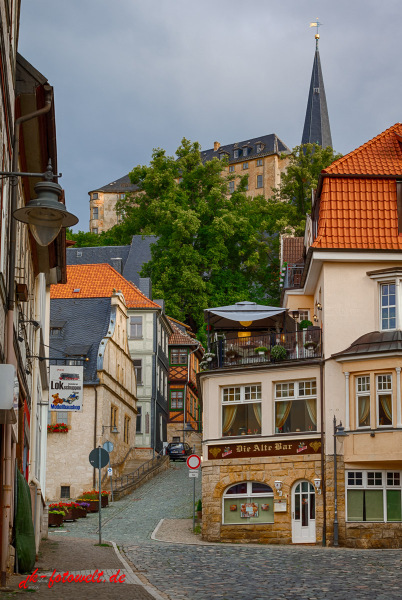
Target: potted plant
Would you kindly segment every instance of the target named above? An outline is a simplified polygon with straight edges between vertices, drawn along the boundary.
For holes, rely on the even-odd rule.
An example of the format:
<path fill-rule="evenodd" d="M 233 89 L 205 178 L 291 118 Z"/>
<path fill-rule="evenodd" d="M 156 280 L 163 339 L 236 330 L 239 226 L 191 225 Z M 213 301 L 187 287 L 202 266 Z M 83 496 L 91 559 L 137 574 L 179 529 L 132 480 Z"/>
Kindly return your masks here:
<path fill-rule="evenodd" d="M 276 361 L 280 361 L 286 359 L 287 353 L 287 351 L 285 347 L 277 344 L 271 350 L 271 357 L 276 363 Z"/>
<path fill-rule="evenodd" d="M 49 510 L 48 517 L 48 525 L 54 527 L 58 527 L 62 525 L 64 518 L 65 513 L 62 509 L 57 510 L 53 509 Z"/>
<path fill-rule="evenodd" d="M 201 371 L 207 370 L 209 366 L 209 363 L 205 360 L 204 360 L 200 362 L 199 365 Z"/>
<path fill-rule="evenodd" d="M 203 358 L 208 362 L 212 362 L 213 359 L 216 355 L 214 353 L 210 352 L 206 352 Z"/>
<path fill-rule="evenodd" d="M 200 519 L 202 519 L 202 502 L 200 498 L 197 503 L 196 508 L 197 517 Z"/>
<path fill-rule="evenodd" d="M 61 423 L 56 423 L 58 424 L 48 425 L 47 428 L 48 433 L 66 433 L 68 432 L 68 428 L 67 424 Z"/>
<path fill-rule="evenodd" d="M 78 502 L 77 505 L 77 509 L 79 516 L 79 518 L 86 518 L 87 514 L 87 513 L 89 510 L 90 506 L 89 502 Z"/>
<path fill-rule="evenodd" d="M 299 324 L 299 330 L 303 330 L 308 328 L 308 327 L 313 325 L 313 324 L 310 320 L 304 319 Z"/>
<path fill-rule="evenodd" d="M 254 351 L 258 354 L 261 355 L 266 355 L 264 354 L 268 353 L 268 348 L 267 348 L 263 346 L 258 346 L 260 347 L 256 347 Z"/>
<path fill-rule="evenodd" d="M 318 344 L 313 340 L 309 339 L 311 340 L 307 340 L 304 344 L 304 348 L 310 350 L 314 350 L 316 349 Z"/>
<path fill-rule="evenodd" d="M 108 506 L 109 500 L 110 491 L 103 491 L 105 490 L 101 491 L 101 507 L 103 508 L 107 506 Z"/>

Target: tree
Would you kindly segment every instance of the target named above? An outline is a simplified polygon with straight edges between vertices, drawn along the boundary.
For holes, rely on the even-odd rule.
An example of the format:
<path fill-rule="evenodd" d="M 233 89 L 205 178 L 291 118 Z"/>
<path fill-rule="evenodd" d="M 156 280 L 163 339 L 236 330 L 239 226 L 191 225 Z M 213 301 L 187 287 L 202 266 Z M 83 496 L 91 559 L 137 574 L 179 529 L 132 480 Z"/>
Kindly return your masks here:
<path fill-rule="evenodd" d="M 290 161 L 286 172 L 282 175 L 280 187 L 275 190 L 277 198 L 291 203 L 296 207 L 301 217 L 304 219 L 306 214 L 311 211 L 311 190 L 316 189 L 320 172 L 342 156 L 343 155 L 335 153 L 331 147 L 323 148 L 317 144 L 306 144 L 295 147 L 290 155 L 286 155 Z"/>
<path fill-rule="evenodd" d="M 141 192 L 118 202 L 117 208 L 124 216 L 124 223 L 109 231 L 109 239 L 129 242 L 133 234 L 156 235 L 159 239 L 152 247 L 152 260 L 143 268 L 142 275 L 152 277 L 154 297 L 164 297 L 168 314 L 187 323 L 197 330 L 203 325 L 203 310 L 208 307 L 223 305 L 246 299 L 271 304 L 278 301 L 279 279 L 278 250 L 280 233 L 290 225 L 295 227 L 299 219 L 296 208 L 291 204 L 275 198 L 267 201 L 263 196 L 252 198 L 245 194 L 247 176 L 239 177 L 236 191 L 228 195 L 228 180 L 236 177 L 222 172 L 227 163 L 216 160 L 202 163 L 199 144 L 183 139 L 175 157 L 169 157 L 162 148 L 154 150 L 150 166 L 137 166 L 130 174 L 131 181 L 139 186 Z"/>

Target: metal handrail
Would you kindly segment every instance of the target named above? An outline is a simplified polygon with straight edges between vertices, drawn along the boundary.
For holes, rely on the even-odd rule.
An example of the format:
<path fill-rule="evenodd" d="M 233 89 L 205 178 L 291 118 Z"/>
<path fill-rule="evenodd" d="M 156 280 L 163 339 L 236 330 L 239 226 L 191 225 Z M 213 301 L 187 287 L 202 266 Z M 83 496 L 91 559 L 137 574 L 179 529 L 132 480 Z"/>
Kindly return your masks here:
<path fill-rule="evenodd" d="M 158 464 L 163 454 L 163 449 L 153 457 L 153 458 L 146 462 L 141 465 L 136 470 L 131 473 L 126 474 L 114 479 L 114 490 L 116 491 L 123 488 L 139 480 L 141 476 L 148 472 L 157 464 Z"/>

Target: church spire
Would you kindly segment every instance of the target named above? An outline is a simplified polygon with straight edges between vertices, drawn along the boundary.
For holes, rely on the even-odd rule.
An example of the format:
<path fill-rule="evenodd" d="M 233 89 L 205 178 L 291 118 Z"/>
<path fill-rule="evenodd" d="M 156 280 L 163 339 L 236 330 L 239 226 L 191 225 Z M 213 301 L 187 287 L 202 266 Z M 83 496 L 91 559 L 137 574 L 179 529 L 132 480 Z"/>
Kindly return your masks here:
<path fill-rule="evenodd" d="M 321 24 L 318 21 L 309 25 L 317 28 L 317 32 L 315 35 L 316 43 L 316 47 L 309 93 L 305 120 L 301 144 L 312 143 L 316 143 L 323 147 L 332 146 L 332 142 L 329 119 L 322 73 L 318 45 L 319 37 L 318 28 Z"/>

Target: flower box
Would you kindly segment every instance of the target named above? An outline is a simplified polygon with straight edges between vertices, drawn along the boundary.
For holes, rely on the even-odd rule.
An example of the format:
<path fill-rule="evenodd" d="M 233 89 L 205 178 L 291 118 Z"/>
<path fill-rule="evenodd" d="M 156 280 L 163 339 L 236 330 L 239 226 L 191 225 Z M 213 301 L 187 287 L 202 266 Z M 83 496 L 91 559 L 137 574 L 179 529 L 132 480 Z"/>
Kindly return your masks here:
<path fill-rule="evenodd" d="M 66 433 L 68 432 L 68 428 L 67 424 L 61 423 L 56 423 L 58 424 L 48 425 L 47 428 L 47 432 L 50 433 Z"/>
<path fill-rule="evenodd" d="M 62 525 L 64 518 L 64 512 L 62 511 L 49 511 L 48 518 L 48 525 L 51 527 L 58 527 Z"/>

